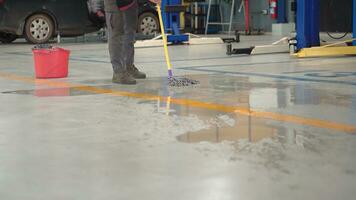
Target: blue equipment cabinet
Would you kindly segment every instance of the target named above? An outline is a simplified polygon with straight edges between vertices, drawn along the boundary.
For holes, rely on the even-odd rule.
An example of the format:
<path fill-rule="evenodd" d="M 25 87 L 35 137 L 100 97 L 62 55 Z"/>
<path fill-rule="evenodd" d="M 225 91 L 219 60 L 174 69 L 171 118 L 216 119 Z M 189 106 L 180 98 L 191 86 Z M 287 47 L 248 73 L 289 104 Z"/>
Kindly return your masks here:
<path fill-rule="evenodd" d="M 185 11 L 185 7 L 181 5 L 183 4 L 181 0 L 162 0 L 162 15 L 163 21 L 165 28 L 166 31 L 171 31 L 172 33 L 173 34 L 167 36 L 167 41 L 174 44 L 178 44 L 189 41 L 189 35 L 187 34 L 182 34 L 180 31 L 180 13 Z"/>

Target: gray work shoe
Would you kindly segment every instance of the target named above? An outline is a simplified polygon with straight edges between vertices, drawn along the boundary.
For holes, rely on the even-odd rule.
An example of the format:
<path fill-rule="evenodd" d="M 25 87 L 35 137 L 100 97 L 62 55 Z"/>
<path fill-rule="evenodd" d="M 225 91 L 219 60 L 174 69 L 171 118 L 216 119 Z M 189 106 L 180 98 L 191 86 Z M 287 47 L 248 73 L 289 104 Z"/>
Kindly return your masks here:
<path fill-rule="evenodd" d="M 127 72 L 122 72 L 124 73 L 114 73 L 113 76 L 112 82 L 115 83 L 119 84 L 132 85 L 136 84 L 136 80 L 134 78 L 131 74 Z"/>
<path fill-rule="evenodd" d="M 144 79 L 146 78 L 146 74 L 142 72 L 140 72 L 133 64 L 133 66 L 128 68 L 128 71 L 134 78 L 139 79 Z"/>

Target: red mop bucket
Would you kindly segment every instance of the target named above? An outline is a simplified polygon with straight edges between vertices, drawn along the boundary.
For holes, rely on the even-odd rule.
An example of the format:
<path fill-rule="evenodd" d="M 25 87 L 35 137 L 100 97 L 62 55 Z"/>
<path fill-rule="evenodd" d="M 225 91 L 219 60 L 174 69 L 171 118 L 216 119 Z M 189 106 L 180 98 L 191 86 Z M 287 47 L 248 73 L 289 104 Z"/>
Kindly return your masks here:
<path fill-rule="evenodd" d="M 35 69 L 36 78 L 63 78 L 68 76 L 68 63 L 70 52 L 71 51 L 67 50 L 61 48 L 55 47 L 56 48 L 51 48 L 33 49 L 33 50 Z"/>

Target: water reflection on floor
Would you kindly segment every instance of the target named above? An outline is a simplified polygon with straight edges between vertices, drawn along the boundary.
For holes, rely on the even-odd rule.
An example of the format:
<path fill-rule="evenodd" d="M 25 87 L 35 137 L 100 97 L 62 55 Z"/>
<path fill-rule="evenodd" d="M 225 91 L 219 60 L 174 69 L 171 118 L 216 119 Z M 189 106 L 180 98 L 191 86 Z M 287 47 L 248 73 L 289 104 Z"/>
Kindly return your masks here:
<path fill-rule="evenodd" d="M 238 115 L 232 117 L 225 115 L 221 115 L 211 119 L 211 127 L 208 129 L 202 130 L 195 132 L 190 132 L 183 135 L 178 136 L 177 139 L 181 142 L 191 143 L 208 142 L 218 143 L 224 141 L 237 141 L 241 139 L 246 139 L 250 142 L 257 142 L 265 138 L 272 138 L 278 134 L 278 129 L 271 124 L 266 123 L 266 121 L 250 117 Z"/>
<path fill-rule="evenodd" d="M 45 87 L 40 83 L 35 85 L 36 89 L 32 90 L 4 91 L 5 94 L 30 94 L 38 97 L 69 96 L 104 94 L 118 96 L 127 96 L 149 100 L 158 99 L 159 103 L 165 105 L 169 104 L 176 105 L 175 101 L 169 102 L 172 99 L 184 99 L 188 100 L 186 106 L 196 107 L 189 100 L 229 106 L 238 106 L 249 111 L 253 110 L 268 111 L 318 119 L 356 125 L 356 96 L 348 90 L 328 88 L 329 87 L 315 87 L 312 85 L 278 80 L 273 82 L 260 82 L 248 77 L 244 77 L 213 75 L 192 75 L 190 78 L 200 81 L 200 85 L 185 87 L 169 87 L 167 77 L 150 78 L 146 80 L 140 80 L 136 86 L 128 86 L 112 84 L 110 79 L 88 80 L 82 81 L 72 87 L 55 88 L 51 87 Z M 241 128 L 249 120 L 240 120 L 240 126 L 235 128 Z M 181 108 L 177 108 L 178 115 Z M 337 113 L 333 112 L 338 109 Z"/>
<path fill-rule="evenodd" d="M 91 95 L 95 95 L 95 93 L 91 93 L 93 92 L 82 90 L 86 87 L 65 87 L 63 88 L 56 88 L 40 89 L 30 90 L 26 90 L 6 91 L 1 93 L 5 94 L 9 94 L 26 95 L 32 95 L 38 97 L 65 97 L 74 96 Z"/>

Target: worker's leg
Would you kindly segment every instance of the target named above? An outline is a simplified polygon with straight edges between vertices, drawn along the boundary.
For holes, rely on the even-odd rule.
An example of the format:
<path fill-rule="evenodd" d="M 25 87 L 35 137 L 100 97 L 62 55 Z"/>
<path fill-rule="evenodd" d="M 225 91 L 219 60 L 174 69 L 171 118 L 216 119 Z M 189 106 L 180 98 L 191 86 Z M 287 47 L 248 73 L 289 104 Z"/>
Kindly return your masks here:
<path fill-rule="evenodd" d="M 127 68 L 128 52 L 127 48 L 127 44 L 133 43 L 131 38 L 134 38 L 134 36 L 128 34 L 125 28 L 126 11 L 120 11 L 116 12 L 109 12 L 106 14 L 107 20 L 108 37 L 109 49 L 110 57 L 114 73 L 113 76 L 113 82 L 121 84 L 136 84 L 136 81 L 132 75 L 128 73 Z"/>
<path fill-rule="evenodd" d="M 138 7 L 137 2 L 136 4 L 125 11 L 123 11 L 124 29 L 124 34 L 126 38 L 124 45 L 125 53 L 126 51 L 125 62 L 126 66 L 129 67 L 133 66 L 134 62 L 134 57 L 135 53 L 134 49 L 135 37 L 137 28 L 138 16 Z"/>
<path fill-rule="evenodd" d="M 125 55 L 126 60 L 126 64 L 128 72 L 135 78 L 138 79 L 142 79 L 146 78 L 146 74 L 142 72 L 141 72 L 134 66 L 134 62 L 135 50 L 134 51 L 135 35 L 137 30 L 138 16 L 138 5 L 136 4 L 124 12 L 124 23 L 125 35 L 127 35 L 128 36 L 124 48 L 126 52 L 126 57 Z"/>
<path fill-rule="evenodd" d="M 107 28 L 108 36 L 108 41 L 110 57 L 113 69 L 115 73 L 122 73 L 126 72 L 125 53 L 124 44 L 127 36 L 124 33 L 124 27 L 123 12 L 115 12 L 111 13 L 106 13 Z"/>

